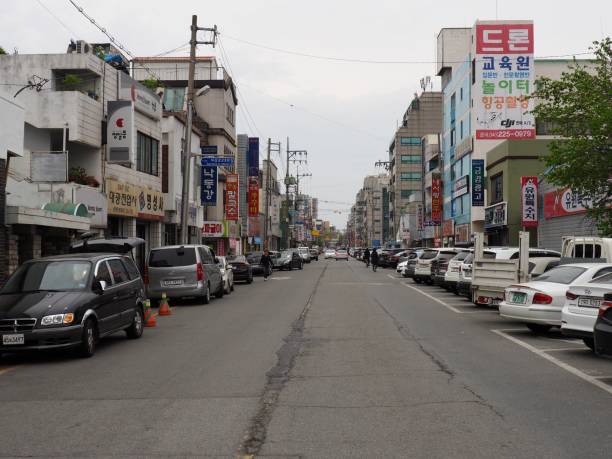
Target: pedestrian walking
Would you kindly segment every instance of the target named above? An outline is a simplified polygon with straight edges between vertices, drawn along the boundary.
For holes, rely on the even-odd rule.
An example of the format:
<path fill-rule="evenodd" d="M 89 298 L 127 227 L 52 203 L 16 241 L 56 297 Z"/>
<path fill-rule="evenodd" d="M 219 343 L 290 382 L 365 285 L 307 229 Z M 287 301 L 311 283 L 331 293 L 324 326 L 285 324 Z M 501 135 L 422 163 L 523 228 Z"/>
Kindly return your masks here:
<path fill-rule="evenodd" d="M 376 248 L 373 248 L 371 256 L 371 260 L 373 271 L 376 272 L 378 264 L 379 258 L 378 253 Z"/>
<path fill-rule="evenodd" d="M 273 263 L 268 250 L 266 249 L 261 257 L 260 262 L 260 263 L 263 267 L 264 282 L 265 281 L 267 281 L 268 277 L 272 274 Z"/>
<path fill-rule="evenodd" d="M 366 247 L 365 251 L 364 251 L 362 256 L 363 260 L 366 264 L 366 267 L 369 267 L 370 259 L 370 252 L 368 248 Z"/>

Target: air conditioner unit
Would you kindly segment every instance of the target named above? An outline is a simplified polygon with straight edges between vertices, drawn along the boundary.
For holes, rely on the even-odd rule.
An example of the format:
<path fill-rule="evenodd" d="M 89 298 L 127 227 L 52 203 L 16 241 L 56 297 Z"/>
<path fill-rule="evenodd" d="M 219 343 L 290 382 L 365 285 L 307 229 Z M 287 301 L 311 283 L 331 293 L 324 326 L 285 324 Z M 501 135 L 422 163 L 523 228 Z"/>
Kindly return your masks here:
<path fill-rule="evenodd" d="M 81 54 L 86 54 L 91 52 L 91 45 L 85 41 L 83 40 L 77 40 L 76 45 L 76 53 Z"/>

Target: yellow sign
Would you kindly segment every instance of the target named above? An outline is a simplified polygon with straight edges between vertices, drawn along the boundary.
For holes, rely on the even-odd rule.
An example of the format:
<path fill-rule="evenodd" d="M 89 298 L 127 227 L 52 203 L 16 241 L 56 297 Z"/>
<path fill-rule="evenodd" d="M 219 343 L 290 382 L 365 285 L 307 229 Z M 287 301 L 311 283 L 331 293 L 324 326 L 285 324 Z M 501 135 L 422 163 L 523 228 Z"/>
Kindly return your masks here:
<path fill-rule="evenodd" d="M 106 189 L 108 201 L 108 214 L 129 217 L 153 220 L 163 220 L 164 216 L 164 197 L 162 192 L 124 183 L 111 179 L 107 179 L 106 183 L 107 185 Z"/>
<path fill-rule="evenodd" d="M 314 237 L 318 237 L 320 234 L 319 230 L 313 229 L 311 231 L 311 235 Z"/>

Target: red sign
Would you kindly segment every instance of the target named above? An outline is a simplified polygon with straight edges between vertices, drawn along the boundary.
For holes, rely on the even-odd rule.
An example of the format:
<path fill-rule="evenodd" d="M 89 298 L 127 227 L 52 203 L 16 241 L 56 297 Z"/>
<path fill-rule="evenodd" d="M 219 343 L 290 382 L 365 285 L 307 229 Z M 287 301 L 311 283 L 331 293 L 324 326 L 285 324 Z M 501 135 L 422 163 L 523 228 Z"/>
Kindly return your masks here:
<path fill-rule="evenodd" d="M 521 225 L 524 227 L 538 227 L 538 207 L 537 203 L 538 185 L 538 178 L 535 176 L 523 176 L 521 179 L 521 191 L 522 213 L 522 218 Z"/>
<path fill-rule="evenodd" d="M 259 186 L 257 177 L 249 177 L 248 190 L 248 213 L 249 217 L 255 217 L 259 215 Z"/>
<path fill-rule="evenodd" d="M 573 193 L 571 189 L 567 188 L 549 192 L 544 195 L 544 218 L 547 219 L 568 215 L 583 213 L 587 211 L 587 209 L 583 204 L 581 197 L 577 193 Z"/>
<path fill-rule="evenodd" d="M 534 49 L 533 24 L 476 24 L 476 52 L 479 54 L 532 54 Z"/>
<path fill-rule="evenodd" d="M 441 225 L 442 215 L 442 207 L 441 184 L 441 179 L 438 177 L 432 177 L 431 198 L 431 220 L 437 225 Z"/>
<path fill-rule="evenodd" d="M 224 227 L 223 222 L 215 221 L 204 221 L 202 229 L 202 236 L 207 237 L 216 238 L 223 237 L 224 233 Z"/>
<path fill-rule="evenodd" d="M 227 174 L 226 178 L 225 205 L 226 220 L 232 220 L 236 221 L 239 217 L 238 197 L 239 189 L 238 174 Z"/>
<path fill-rule="evenodd" d="M 454 234 L 454 220 L 450 219 L 446 220 L 444 220 L 442 226 L 442 236 L 445 237 L 453 236 Z"/>

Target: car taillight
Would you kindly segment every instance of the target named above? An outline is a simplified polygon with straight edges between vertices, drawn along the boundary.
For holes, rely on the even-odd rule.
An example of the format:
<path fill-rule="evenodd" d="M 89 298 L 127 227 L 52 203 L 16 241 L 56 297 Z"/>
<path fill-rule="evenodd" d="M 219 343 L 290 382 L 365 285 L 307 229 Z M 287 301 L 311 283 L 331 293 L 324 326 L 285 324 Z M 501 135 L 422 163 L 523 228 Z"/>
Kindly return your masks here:
<path fill-rule="evenodd" d="M 578 298 L 578 295 L 575 294 L 569 291 L 567 291 L 566 294 L 566 299 L 570 300 L 574 300 Z"/>
<path fill-rule="evenodd" d="M 538 292 L 534 294 L 533 300 L 533 304 L 551 304 L 553 300 L 553 298 L 549 295 L 542 293 Z"/>
<path fill-rule="evenodd" d="M 197 280 L 199 281 L 203 281 L 204 279 L 204 272 L 203 267 L 201 263 L 197 263 L 197 269 L 196 267 L 197 276 Z"/>
<path fill-rule="evenodd" d="M 598 316 L 601 317 L 609 310 L 612 309 L 612 301 L 602 301 L 600 304 L 600 306 L 598 312 Z"/>
<path fill-rule="evenodd" d="M 148 268 L 145 264 L 144 268 L 143 277 L 143 281 L 145 285 L 148 285 L 149 283 Z"/>

